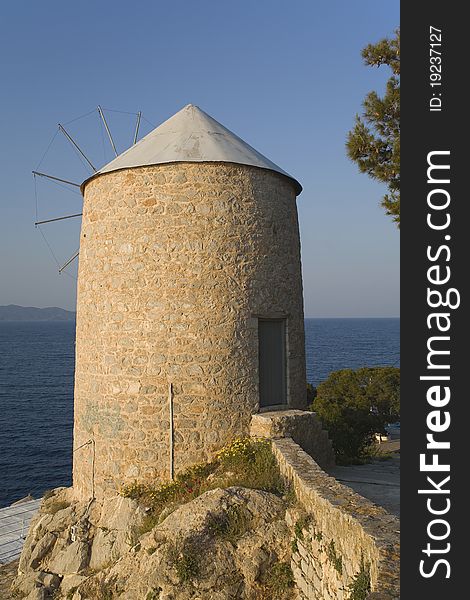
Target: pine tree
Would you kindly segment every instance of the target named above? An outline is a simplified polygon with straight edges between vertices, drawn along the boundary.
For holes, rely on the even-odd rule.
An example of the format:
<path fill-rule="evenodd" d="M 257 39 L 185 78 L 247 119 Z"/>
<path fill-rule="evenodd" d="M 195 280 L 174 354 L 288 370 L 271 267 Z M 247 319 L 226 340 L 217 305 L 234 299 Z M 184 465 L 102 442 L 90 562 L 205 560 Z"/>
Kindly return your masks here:
<path fill-rule="evenodd" d="M 374 91 L 370 92 L 366 97 L 363 103 L 364 111 L 362 117 L 357 115 L 354 128 L 349 132 L 346 145 L 349 158 L 358 164 L 360 171 L 379 181 L 386 183 L 388 187 L 388 193 L 382 199 L 382 205 L 399 227 L 400 220 L 400 64 L 400 32 L 398 28 L 393 39 L 386 38 L 375 44 L 368 45 L 362 52 L 362 56 L 366 65 L 379 67 L 385 65 L 391 69 L 392 75 L 387 82 L 385 94 L 382 98 Z"/>

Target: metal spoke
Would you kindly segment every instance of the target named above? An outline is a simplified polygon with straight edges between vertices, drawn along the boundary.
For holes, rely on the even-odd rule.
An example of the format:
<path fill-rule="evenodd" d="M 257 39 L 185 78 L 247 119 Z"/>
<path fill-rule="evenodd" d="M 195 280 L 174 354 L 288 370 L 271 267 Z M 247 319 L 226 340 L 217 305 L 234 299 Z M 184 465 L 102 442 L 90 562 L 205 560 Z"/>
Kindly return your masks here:
<path fill-rule="evenodd" d="M 137 114 L 136 126 L 135 131 L 133 142 L 133 146 L 134 145 L 136 144 L 139 130 L 141 118 L 141 112 L 140 110 Z"/>
<path fill-rule="evenodd" d="M 32 173 L 37 176 L 44 177 L 53 180 L 68 184 L 76 187 L 80 188 L 80 184 L 50 175 L 41 172 L 35 171 L 33 169 Z"/>
<path fill-rule="evenodd" d="M 41 221 L 38 221 L 34 223 L 36 226 L 41 224 L 53 222 L 67 219 L 82 216 L 83 213 L 79 213 L 75 214 L 59 217 Z"/>
<path fill-rule="evenodd" d="M 63 266 L 59 268 L 59 273 L 61 273 L 74 259 L 78 257 L 79 253 L 79 250 L 77 250 L 77 251 Z"/>
<path fill-rule="evenodd" d="M 118 156 L 118 152 L 117 151 L 109 128 L 104 114 L 102 109 L 100 105 L 98 105 L 97 109 L 100 116 L 105 127 L 107 134 L 116 157 Z"/>
<path fill-rule="evenodd" d="M 59 129 L 67 138 L 70 142 L 79 152 L 87 162 L 93 170 L 95 173 L 97 170 L 78 145 L 69 134 L 61 124 L 59 123 L 58 125 Z"/>

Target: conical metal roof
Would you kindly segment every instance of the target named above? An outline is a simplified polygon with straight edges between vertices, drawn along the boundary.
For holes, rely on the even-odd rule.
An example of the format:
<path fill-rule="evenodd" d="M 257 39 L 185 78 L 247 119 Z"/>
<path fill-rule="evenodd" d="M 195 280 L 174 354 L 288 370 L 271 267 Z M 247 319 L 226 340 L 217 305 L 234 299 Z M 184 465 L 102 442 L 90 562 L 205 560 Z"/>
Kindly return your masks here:
<path fill-rule="evenodd" d="M 297 188 L 297 195 L 301 192 L 302 188 L 299 182 L 198 107 L 189 103 L 182 109 L 131 147 L 102 168 L 93 176 L 118 170 L 128 168 L 178 162 L 226 162 L 253 166 L 277 172 L 291 179 Z"/>

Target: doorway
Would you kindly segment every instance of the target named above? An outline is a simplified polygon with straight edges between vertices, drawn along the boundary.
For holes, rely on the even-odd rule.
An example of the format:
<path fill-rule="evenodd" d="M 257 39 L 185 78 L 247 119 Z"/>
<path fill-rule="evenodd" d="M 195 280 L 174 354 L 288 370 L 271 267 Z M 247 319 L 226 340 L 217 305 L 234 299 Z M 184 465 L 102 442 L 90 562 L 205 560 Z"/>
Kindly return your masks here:
<path fill-rule="evenodd" d="M 287 405 L 286 366 L 286 323 L 285 319 L 258 319 L 258 326 L 259 352 L 259 380 L 260 408 L 276 405 Z"/>

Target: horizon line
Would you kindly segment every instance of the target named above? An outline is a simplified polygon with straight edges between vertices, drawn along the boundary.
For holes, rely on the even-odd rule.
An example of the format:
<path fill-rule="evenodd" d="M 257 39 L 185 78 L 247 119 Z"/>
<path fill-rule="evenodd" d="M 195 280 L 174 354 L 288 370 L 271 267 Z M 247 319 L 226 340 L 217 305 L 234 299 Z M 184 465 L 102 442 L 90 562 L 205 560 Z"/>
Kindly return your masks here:
<path fill-rule="evenodd" d="M 369 316 L 359 315 L 361 316 L 346 316 L 342 315 L 328 316 L 314 315 L 316 316 L 308 315 L 304 315 L 304 319 L 400 319 L 400 315 L 391 315 Z M 16 304 L 11 303 L 7 304 L 0 305 L 0 308 L 4 307 L 15 306 L 22 308 L 44 309 L 53 308 L 63 310 L 69 312 L 76 313 L 76 309 L 70 309 L 57 306 L 44 306 L 46 307 L 30 306 L 32 305 L 27 306 Z"/>

